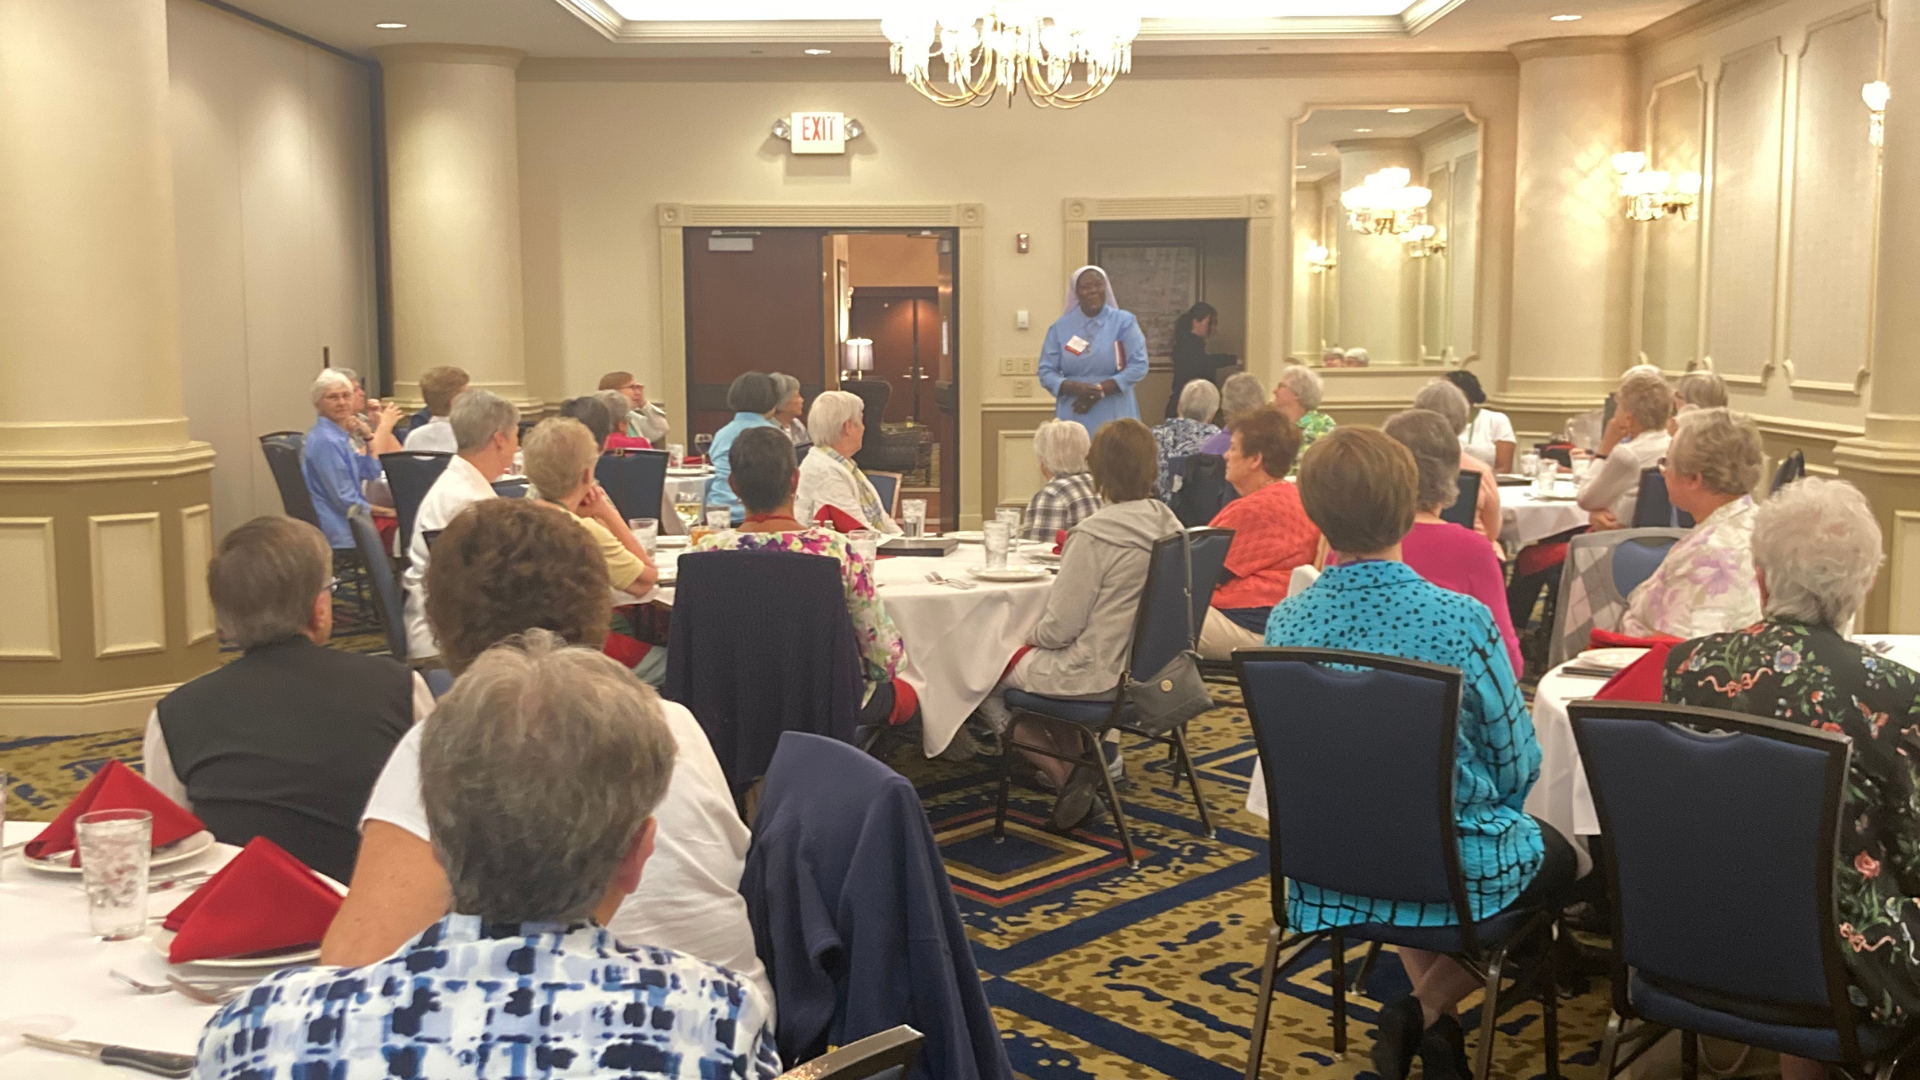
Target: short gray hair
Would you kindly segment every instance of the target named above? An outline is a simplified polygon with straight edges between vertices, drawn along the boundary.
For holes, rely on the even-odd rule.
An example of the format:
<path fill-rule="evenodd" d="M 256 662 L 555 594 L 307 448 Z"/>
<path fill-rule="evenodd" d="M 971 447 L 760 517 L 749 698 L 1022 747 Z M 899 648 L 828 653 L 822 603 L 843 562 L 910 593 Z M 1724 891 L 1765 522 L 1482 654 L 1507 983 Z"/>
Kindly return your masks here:
<path fill-rule="evenodd" d="M 1884 560 L 1881 529 L 1865 496 L 1851 484 L 1841 480 L 1809 477 L 1786 486 L 1758 507 L 1752 541 L 1754 564 L 1765 580 L 1765 616 L 1839 629 L 1861 608 Z"/>
<path fill-rule="evenodd" d="M 1042 423 L 1035 433 L 1033 440 L 1035 452 L 1041 464 L 1055 477 L 1088 472 L 1087 458 L 1091 448 L 1091 438 L 1084 426 L 1075 421 L 1055 419 Z"/>
<path fill-rule="evenodd" d="M 677 752 L 657 695 L 622 666 L 595 649 L 569 647 L 556 634 L 536 629 L 487 650 L 463 673 L 426 722 L 420 749 L 420 792 L 434 848 L 448 876 L 454 911 L 491 923 L 570 922 L 586 919 L 600 903 L 613 876 L 666 793 Z"/>
<path fill-rule="evenodd" d="M 486 447 L 495 435 L 504 435 L 515 431 L 519 422 L 519 410 L 511 403 L 487 390 L 470 388 L 455 398 L 449 419 L 459 452 L 465 453 Z"/>
<path fill-rule="evenodd" d="M 1268 403 L 1267 391 L 1256 376 L 1247 372 L 1239 372 L 1228 377 L 1221 387 L 1221 406 L 1225 419 L 1229 421 L 1242 414 L 1264 406 Z"/>
<path fill-rule="evenodd" d="M 1208 379 L 1192 379 L 1184 386 L 1178 400 L 1177 414 L 1181 417 L 1203 423 L 1210 423 L 1220 408 L 1221 396 L 1219 389 Z"/>
<path fill-rule="evenodd" d="M 1456 430 L 1452 429 L 1450 419 L 1430 410 L 1415 408 L 1396 413 L 1381 426 L 1386 435 L 1405 446 L 1411 452 L 1418 470 L 1417 509 L 1429 511 L 1451 507 L 1460 498 L 1461 451 Z"/>
<path fill-rule="evenodd" d="M 1417 393 L 1412 408 L 1436 413 L 1452 425 L 1455 436 L 1465 431 L 1471 416 L 1471 405 L 1464 392 L 1447 379 L 1434 379 Z"/>
<path fill-rule="evenodd" d="M 314 526 L 285 516 L 262 516 L 238 526 L 225 536 L 207 567 L 207 586 L 219 628 L 242 650 L 298 636 L 306 631 L 317 595 L 326 590 L 332 573 L 332 552 L 325 537 Z"/>
<path fill-rule="evenodd" d="M 846 423 L 864 417 L 865 402 L 857 395 L 843 390 L 830 390 L 817 395 L 807 413 L 807 428 L 810 439 L 815 445 L 825 447 L 838 442 L 842 437 Z"/>
<path fill-rule="evenodd" d="M 1674 386 L 1674 396 L 1682 405 L 1703 408 L 1726 407 L 1730 401 L 1725 382 L 1719 374 L 1709 371 L 1693 371 L 1680 376 Z"/>
<path fill-rule="evenodd" d="M 771 372 L 770 376 L 774 381 L 778 397 L 776 403 L 776 407 L 795 393 L 801 390 L 801 383 L 796 377 L 780 372 Z"/>
<path fill-rule="evenodd" d="M 1323 399 L 1323 386 L 1319 375 L 1310 368 L 1300 365 L 1287 365 L 1280 373 L 1278 381 L 1290 391 L 1305 410 L 1310 412 L 1318 409 Z"/>
<path fill-rule="evenodd" d="M 1680 418 L 1679 428 L 1670 445 L 1667 455 L 1669 465 L 1678 475 L 1699 475 L 1708 489 L 1718 494 L 1739 496 L 1751 493 L 1760 484 L 1763 467 L 1763 447 L 1760 433 L 1752 421 L 1725 408 L 1691 410 Z"/>
<path fill-rule="evenodd" d="M 1650 365 L 1636 365 L 1624 374 L 1616 394 L 1617 408 L 1627 411 L 1644 431 L 1664 428 L 1674 413 L 1674 395 L 1659 369 Z"/>
<path fill-rule="evenodd" d="M 612 433 L 624 433 L 626 423 L 631 410 L 631 402 L 621 390 L 600 391 L 593 395 L 598 400 L 608 409 Z"/>
<path fill-rule="evenodd" d="M 333 389 L 344 386 L 349 389 L 355 388 L 356 382 L 339 369 L 329 368 L 321 371 L 310 386 L 310 400 L 313 408 L 318 409 L 324 396 Z"/>

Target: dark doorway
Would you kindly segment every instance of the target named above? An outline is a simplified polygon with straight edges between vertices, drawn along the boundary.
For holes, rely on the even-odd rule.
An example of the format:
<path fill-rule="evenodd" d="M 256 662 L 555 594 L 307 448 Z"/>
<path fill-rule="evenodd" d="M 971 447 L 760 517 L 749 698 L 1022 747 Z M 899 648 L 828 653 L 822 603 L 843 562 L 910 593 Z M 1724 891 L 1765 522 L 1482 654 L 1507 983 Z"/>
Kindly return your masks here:
<path fill-rule="evenodd" d="M 897 388 L 886 409 L 885 421 L 931 423 L 935 415 L 933 385 L 939 373 L 940 325 L 937 287 L 855 287 L 852 292 L 851 327 L 853 335 L 874 341 L 875 375 Z"/>
<path fill-rule="evenodd" d="M 822 301 L 822 229 L 770 229 L 762 230 L 688 230 L 685 245 L 688 410 L 693 434 L 712 434 L 734 415 L 726 406 L 726 392 L 733 379 L 746 371 L 783 372 L 798 379 L 809 402 L 822 389 L 826 371 L 823 342 L 825 317 Z"/>

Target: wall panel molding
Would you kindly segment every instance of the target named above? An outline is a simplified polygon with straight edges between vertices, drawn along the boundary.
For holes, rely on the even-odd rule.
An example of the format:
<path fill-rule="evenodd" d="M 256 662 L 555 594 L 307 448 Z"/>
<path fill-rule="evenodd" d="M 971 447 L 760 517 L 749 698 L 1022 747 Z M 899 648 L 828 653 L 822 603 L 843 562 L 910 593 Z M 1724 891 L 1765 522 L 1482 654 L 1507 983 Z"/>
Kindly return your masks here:
<path fill-rule="evenodd" d="M 166 612 L 160 512 L 148 512 L 90 516 L 88 520 L 95 657 L 106 657 L 165 651 L 166 647 Z"/>
<path fill-rule="evenodd" d="M 1002 429 L 997 434 L 998 458 L 996 496 L 998 504 L 1026 503 L 1045 481 L 1033 448 L 1033 441 L 1038 427 L 1030 429 Z"/>
<path fill-rule="evenodd" d="M 1891 634 L 1920 634 L 1920 511 L 1895 510 L 1890 548 L 1890 623 L 1887 629 Z"/>
<path fill-rule="evenodd" d="M 185 613 L 186 643 L 192 645 L 215 635 L 217 628 L 207 586 L 207 569 L 213 554 L 213 528 L 210 504 L 201 504 L 180 510 L 182 533 L 182 566 L 185 588 Z"/>
<path fill-rule="evenodd" d="M 1719 74 L 1712 86 L 1705 267 L 1706 318 L 1704 357 L 1730 384 L 1763 385 L 1777 363 L 1775 332 L 1777 292 L 1779 288 L 1782 132 L 1788 58 L 1777 37 L 1721 58 Z"/>
<path fill-rule="evenodd" d="M 0 658 L 32 660 L 60 660 L 60 648 L 54 519 L 50 517 L 26 517 L 22 518 L 0 518 L 0 595 L 6 598 L 0 605 Z"/>

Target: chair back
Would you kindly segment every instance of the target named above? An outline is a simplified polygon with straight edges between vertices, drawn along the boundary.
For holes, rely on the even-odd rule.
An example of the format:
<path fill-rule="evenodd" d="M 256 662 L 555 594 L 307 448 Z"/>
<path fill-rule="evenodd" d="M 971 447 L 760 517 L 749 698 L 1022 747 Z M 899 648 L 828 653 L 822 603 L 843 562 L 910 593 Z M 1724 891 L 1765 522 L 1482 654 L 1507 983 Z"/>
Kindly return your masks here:
<path fill-rule="evenodd" d="M 403 620 L 403 602 L 391 561 L 383 546 L 376 527 L 363 506 L 349 506 L 348 518 L 350 530 L 373 585 L 374 608 L 385 634 L 392 657 L 404 663 L 408 659 L 407 640 Z"/>
<path fill-rule="evenodd" d="M 1483 475 L 1477 471 L 1461 470 L 1458 476 L 1458 494 L 1454 503 L 1439 512 L 1442 520 L 1470 529 L 1475 529 L 1478 503 Z"/>
<path fill-rule="evenodd" d="M 1801 451 L 1796 449 L 1784 457 L 1777 469 L 1768 493 L 1776 493 L 1784 487 L 1806 476 L 1805 454 Z"/>
<path fill-rule="evenodd" d="M 296 431 L 281 431 L 260 436 L 261 446 L 283 503 L 283 512 L 288 516 L 319 527 L 318 519 L 306 484 L 302 466 L 304 443 L 304 433 Z"/>
<path fill-rule="evenodd" d="M 419 507 L 435 482 L 448 466 L 454 455 L 444 452 L 401 451 L 379 455 L 393 499 L 398 523 L 399 552 L 410 552 L 411 538 Z"/>
<path fill-rule="evenodd" d="M 688 707 L 703 726 L 737 799 L 766 770 L 783 731 L 809 732 L 852 743 L 863 693 L 860 653 L 846 599 L 840 563 L 834 558 L 774 550 L 690 552 L 680 558 L 663 695 Z"/>
<path fill-rule="evenodd" d="M 1835 860 L 1852 746 L 1845 735 L 1748 715 L 1654 703 L 1582 701 L 1570 704 L 1571 724 L 1606 843 L 1605 868 L 1613 897 L 1615 959 L 1659 988 L 1707 1007 L 1763 1023 L 1840 1028 L 1843 1046 L 1853 1040 L 1853 1016 L 1838 936 L 1834 896 Z"/>
<path fill-rule="evenodd" d="M 1455 747 L 1463 677 L 1460 670 L 1401 659 L 1340 650 L 1260 648 L 1236 650 L 1233 657 L 1267 785 L 1274 920 L 1286 927 L 1286 879 L 1373 899 L 1453 905 L 1472 952 L 1471 916 L 1460 866 L 1454 813 Z"/>
<path fill-rule="evenodd" d="M 527 498 L 531 483 L 525 477 L 508 480 L 504 479 L 492 482 L 491 486 L 497 496 L 504 498 Z"/>
<path fill-rule="evenodd" d="M 1137 682 L 1152 678 L 1182 651 L 1194 649 L 1235 531 L 1228 529 L 1202 528 L 1185 531 L 1191 543 L 1192 573 L 1191 609 L 1181 611 L 1187 581 L 1181 537 L 1178 533 L 1158 540 L 1152 550 L 1133 633 L 1129 672 Z"/>
<path fill-rule="evenodd" d="M 662 512 L 666 472 L 669 462 L 669 453 L 664 450 L 632 450 L 623 455 L 600 455 L 595 466 L 595 476 L 624 519 L 659 518 Z"/>
<path fill-rule="evenodd" d="M 1632 591 L 1650 577 L 1658 568 L 1678 539 L 1670 536 L 1655 536 L 1626 541 L 1614 547 L 1610 565 L 1615 590 L 1621 597 L 1630 597 Z"/>
<path fill-rule="evenodd" d="M 775 1080 L 899 1080 L 912 1070 L 925 1043 L 925 1037 L 911 1026 L 903 1024 L 855 1041 L 780 1074 Z"/>
<path fill-rule="evenodd" d="M 840 388 L 861 398 L 863 404 L 864 424 L 877 434 L 883 422 L 885 411 L 891 396 L 891 384 L 883 379 L 857 379 L 842 381 Z"/>
<path fill-rule="evenodd" d="M 1571 470 L 1573 444 L 1565 442 L 1550 443 L 1536 444 L 1536 451 L 1543 460 L 1551 460 L 1557 463 L 1560 468 Z"/>
<path fill-rule="evenodd" d="M 1224 459 L 1216 454 L 1192 453 L 1181 459 L 1178 468 L 1171 472 L 1173 490 L 1169 499 L 1169 506 L 1185 527 L 1192 528 L 1206 526 L 1236 494 L 1225 478 Z"/>
<path fill-rule="evenodd" d="M 1583 533 L 1570 539 L 1563 569 L 1548 662 L 1554 667 L 1587 648 L 1594 629 L 1618 630 L 1626 610 L 1628 593 L 1656 568 L 1674 542 L 1686 535 L 1684 528 L 1645 528 Z M 1613 562 L 1623 544 L 1641 545 L 1645 550 L 1633 552 L 1617 574 Z"/>
<path fill-rule="evenodd" d="M 1691 528 L 1694 524 L 1692 516 L 1672 505 L 1662 470 L 1657 467 L 1643 470 L 1637 493 L 1635 511 L 1631 528 Z"/>
<path fill-rule="evenodd" d="M 863 472 L 873 486 L 881 503 L 887 510 L 888 515 L 897 517 L 899 496 L 902 474 L 887 472 Z"/>

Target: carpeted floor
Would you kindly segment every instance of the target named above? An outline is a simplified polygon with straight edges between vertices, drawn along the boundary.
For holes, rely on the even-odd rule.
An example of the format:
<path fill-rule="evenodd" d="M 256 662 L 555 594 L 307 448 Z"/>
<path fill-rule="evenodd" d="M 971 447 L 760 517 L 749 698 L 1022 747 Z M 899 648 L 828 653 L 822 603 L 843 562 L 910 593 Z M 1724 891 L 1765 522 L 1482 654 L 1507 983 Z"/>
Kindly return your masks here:
<path fill-rule="evenodd" d="M 1129 781 L 1121 791 L 1143 862 L 1130 871 L 1112 826 L 1064 839 L 1041 828 L 1051 800 L 1015 784 L 1008 838 L 997 845 L 991 837 L 997 758 L 952 765 L 903 752 L 894 764 L 915 781 L 937 834 L 1016 1073 L 1031 1080 L 1227 1080 L 1242 1075 L 1270 912 L 1265 824 L 1242 805 L 1256 754 L 1243 711 L 1229 706 L 1194 720 L 1188 731 L 1218 832 L 1213 840 L 1199 834 L 1190 800 L 1160 753 L 1128 752 Z M 1339 1080 L 1371 1073 L 1367 1058 L 1377 1004 L 1407 992 L 1405 976 L 1390 952 L 1383 955 L 1365 987 L 1350 991 L 1349 1053 L 1334 1056 L 1328 1009 L 1329 970 L 1324 959 L 1298 967 L 1277 991 L 1264 1067 L 1266 1076 L 1309 1075 Z M 49 820 L 108 759 L 139 762 L 140 731 L 70 738 L 0 741 L 0 769 L 12 774 L 7 815 L 16 819 Z M 1593 1066 L 1607 1012 L 1604 982 L 1596 981 L 1561 1005 L 1562 1066 Z M 1493 1067 L 1499 1080 L 1530 1080 L 1544 1071 L 1538 1007 L 1526 1006 L 1508 1015 Z M 1349 949 L 1349 984 L 1358 970 L 1362 951 Z M 339 644 L 371 650 L 377 642 L 356 636 Z M 1237 692 L 1221 686 L 1221 700 L 1237 700 Z"/>

